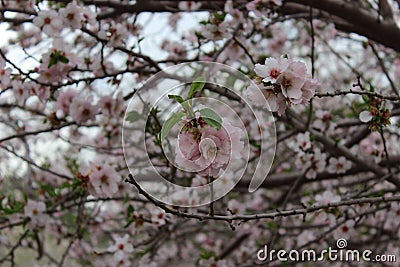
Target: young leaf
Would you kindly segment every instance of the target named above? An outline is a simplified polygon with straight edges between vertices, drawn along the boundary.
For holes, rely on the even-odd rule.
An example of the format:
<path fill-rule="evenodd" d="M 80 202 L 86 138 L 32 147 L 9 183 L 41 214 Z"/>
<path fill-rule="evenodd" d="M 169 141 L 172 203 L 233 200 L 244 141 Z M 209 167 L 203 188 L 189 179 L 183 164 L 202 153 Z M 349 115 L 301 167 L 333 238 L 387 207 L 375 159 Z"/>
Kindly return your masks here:
<path fill-rule="evenodd" d="M 207 123 L 209 125 L 212 127 L 216 128 L 218 131 L 222 126 L 222 120 L 220 116 L 210 108 L 204 108 L 199 111 L 201 116 Z"/>
<path fill-rule="evenodd" d="M 185 101 L 181 96 L 177 95 L 168 95 L 168 96 L 169 99 L 173 99 L 177 101 L 177 102 L 181 104 L 181 105 L 186 111 L 190 113 L 191 111 L 191 105 L 189 101 Z"/>
<path fill-rule="evenodd" d="M 188 95 L 188 99 L 189 99 L 193 98 L 194 94 L 199 91 L 202 90 L 205 84 L 205 79 L 202 77 L 200 77 L 193 81 L 190 87 L 189 93 Z"/>
<path fill-rule="evenodd" d="M 170 99 L 173 99 L 177 101 L 179 103 L 183 103 L 184 101 L 184 100 L 181 96 L 177 95 L 168 95 L 169 100 Z"/>
<path fill-rule="evenodd" d="M 165 121 L 162 127 L 160 135 L 160 140 L 163 141 L 170 131 L 175 124 L 181 120 L 181 118 L 186 114 L 182 112 L 178 112 L 176 113 L 175 113 L 169 118 Z"/>
<path fill-rule="evenodd" d="M 129 112 L 128 113 L 125 120 L 133 123 L 134 122 L 140 119 L 141 117 L 142 119 L 142 115 L 141 114 L 134 110 L 133 110 Z"/>

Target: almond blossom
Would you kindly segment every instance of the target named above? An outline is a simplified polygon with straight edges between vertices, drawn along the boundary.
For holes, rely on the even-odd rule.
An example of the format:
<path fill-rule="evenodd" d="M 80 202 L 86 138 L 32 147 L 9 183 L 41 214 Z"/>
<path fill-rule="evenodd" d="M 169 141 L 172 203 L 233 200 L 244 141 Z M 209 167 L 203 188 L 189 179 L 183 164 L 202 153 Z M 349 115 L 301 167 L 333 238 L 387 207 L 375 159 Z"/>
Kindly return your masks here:
<path fill-rule="evenodd" d="M 97 110 L 96 106 L 92 105 L 89 101 L 81 98 L 73 98 L 73 100 L 69 108 L 69 113 L 73 120 L 77 122 L 79 124 L 86 122 L 86 121 L 94 119 L 97 112 Z"/>
<path fill-rule="evenodd" d="M 41 227 L 45 225 L 48 219 L 48 215 L 45 213 L 46 209 L 46 207 L 45 203 L 40 201 L 36 201 L 29 199 L 26 204 L 24 208 L 24 215 L 30 219 L 29 226 L 32 228 Z"/>
<path fill-rule="evenodd" d="M 304 132 L 306 133 L 301 133 L 297 135 L 296 142 L 295 150 L 299 152 L 304 151 L 306 151 L 311 148 L 312 144 L 310 140 L 310 132 Z"/>
<path fill-rule="evenodd" d="M 192 11 L 197 10 L 201 7 L 201 3 L 200 2 L 192 1 L 180 1 L 178 5 L 178 7 L 180 10 L 187 11 Z"/>
<path fill-rule="evenodd" d="M 231 33 L 229 31 L 228 26 L 226 22 L 220 22 L 222 23 L 214 24 L 206 24 L 203 28 L 201 32 L 201 34 L 205 37 L 210 40 L 219 40 L 231 37 Z"/>
<path fill-rule="evenodd" d="M 92 169 L 88 176 L 89 176 L 89 188 L 91 193 L 96 196 L 105 197 L 103 196 L 111 197 L 118 192 L 118 184 L 121 179 L 117 172 L 110 166 L 108 165 L 101 166 L 96 164 L 92 164 Z"/>
<path fill-rule="evenodd" d="M 296 166 L 304 171 L 305 171 L 305 177 L 309 179 L 314 179 L 316 178 L 318 173 L 323 171 L 326 165 L 326 154 L 322 152 L 318 147 L 314 151 L 305 153 L 304 152 L 300 152 L 297 157 L 295 162 Z"/>
<path fill-rule="evenodd" d="M 316 79 L 312 79 L 310 74 L 307 71 L 306 65 L 302 62 L 283 57 L 278 59 L 272 58 L 266 58 L 264 65 L 256 64 L 254 70 L 256 74 L 255 82 L 258 86 L 251 85 L 248 87 L 246 92 L 250 99 L 253 100 L 256 105 L 258 105 L 263 101 L 259 100 L 255 100 L 254 94 L 255 96 L 254 90 L 261 90 L 269 104 L 263 107 L 273 112 L 278 111 L 278 115 L 282 115 L 287 107 L 291 105 L 307 104 L 314 95 L 319 83 Z"/>
<path fill-rule="evenodd" d="M 50 36 L 56 36 L 60 34 L 63 26 L 63 22 L 61 18 L 58 13 L 54 10 L 42 10 L 44 11 L 39 11 L 37 16 L 33 19 L 33 23 L 38 27 L 42 29 L 44 33 L 45 33 Z"/>
<path fill-rule="evenodd" d="M 341 199 L 341 197 L 332 193 L 331 191 L 327 190 L 321 194 L 317 194 L 315 197 L 315 199 L 318 205 L 325 205 L 330 203 L 339 202 Z"/>
<path fill-rule="evenodd" d="M 339 173 L 344 173 L 351 168 L 351 162 L 346 159 L 346 158 L 342 156 L 338 158 L 335 158 L 333 157 L 329 159 L 329 164 L 327 169 L 329 173 L 336 173 L 341 174 Z"/>
<path fill-rule="evenodd" d="M 176 148 L 176 164 L 181 168 L 187 171 L 195 171 L 202 175 L 217 177 L 220 170 L 224 168 L 232 159 L 239 159 L 241 156 L 241 150 L 245 144 L 240 140 L 243 133 L 241 129 L 232 125 L 228 121 L 224 120 L 221 129 L 218 130 L 207 125 L 199 129 L 200 133 L 194 133 L 187 131 L 179 134 L 178 145 Z"/>
<path fill-rule="evenodd" d="M 63 18 L 64 24 L 69 26 L 74 29 L 77 29 L 81 27 L 81 24 L 84 18 L 83 14 L 81 9 L 77 4 L 75 0 L 71 2 L 64 8 L 61 8 L 59 11 L 60 16 Z"/>
<path fill-rule="evenodd" d="M 120 261 L 130 256 L 134 250 L 132 245 L 129 240 L 129 235 L 127 234 L 122 237 L 115 237 L 115 243 L 106 250 L 114 254 L 114 258 L 118 261 Z"/>

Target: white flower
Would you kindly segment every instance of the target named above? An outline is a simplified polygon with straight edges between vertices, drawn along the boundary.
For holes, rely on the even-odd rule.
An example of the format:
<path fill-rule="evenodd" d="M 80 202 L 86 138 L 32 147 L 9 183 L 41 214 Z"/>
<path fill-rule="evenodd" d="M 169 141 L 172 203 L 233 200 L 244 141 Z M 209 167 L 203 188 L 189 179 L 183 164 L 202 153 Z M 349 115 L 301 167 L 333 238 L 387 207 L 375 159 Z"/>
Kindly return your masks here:
<path fill-rule="evenodd" d="M 59 12 L 62 18 L 63 18 L 64 24 L 69 26 L 74 29 L 78 29 L 81 27 L 81 23 L 83 19 L 83 14 L 81 8 L 77 5 L 75 1 L 71 1 L 66 7 L 67 8 L 61 8 Z"/>
<path fill-rule="evenodd" d="M 344 173 L 351 168 L 351 162 L 346 159 L 346 158 L 342 156 L 337 159 L 338 158 L 330 158 L 328 167 L 327 169 L 329 173 Z"/>
<path fill-rule="evenodd" d="M 53 10 L 46 10 L 42 11 L 39 11 L 37 17 L 33 18 L 33 23 L 38 27 L 42 29 L 44 33 L 45 33 L 50 36 L 54 36 L 59 35 L 62 29 L 63 25 L 62 19 L 61 18 L 57 12 Z"/>
<path fill-rule="evenodd" d="M 48 216 L 49 215 L 45 214 L 46 209 L 46 206 L 44 202 L 31 200 L 29 199 L 27 202 L 26 206 L 24 208 L 24 215 L 29 218 L 30 218 L 30 222 L 29 223 L 30 227 L 34 228 L 38 226 L 44 226 L 48 218 Z"/>
<path fill-rule="evenodd" d="M 288 59 L 284 58 L 274 59 L 276 58 L 266 58 L 264 65 L 258 64 L 255 65 L 255 69 L 254 69 L 257 75 L 264 78 L 263 81 L 265 82 L 269 82 L 275 83 L 280 75 L 286 70 L 289 65 L 290 61 Z"/>
<path fill-rule="evenodd" d="M 311 231 L 305 230 L 307 231 L 303 231 L 297 238 L 297 245 L 300 247 L 306 244 L 311 241 L 315 240 L 316 238 L 313 232 Z"/>
<path fill-rule="evenodd" d="M 306 65 L 302 62 L 298 61 L 294 61 L 285 57 L 278 58 L 280 59 L 271 58 L 267 58 L 264 64 L 255 64 L 254 70 L 257 75 L 255 81 L 259 88 L 263 93 L 269 105 L 268 109 L 271 111 L 278 111 L 278 115 L 280 116 L 284 113 L 287 104 L 289 105 L 293 104 L 296 105 L 301 104 L 306 105 L 314 95 L 319 84 L 318 80 L 312 78 L 310 74 L 307 71 Z M 256 105 L 260 105 L 262 101 L 260 99 L 256 99 L 257 94 L 253 93 L 257 87 L 251 84 L 248 88 L 249 97 L 251 102 L 255 102 Z"/>
<path fill-rule="evenodd" d="M 124 259 L 128 256 L 133 252 L 133 247 L 131 243 L 129 241 L 129 235 L 127 234 L 123 237 L 116 237 L 115 239 L 115 243 L 106 250 L 109 252 L 114 253 L 114 258 L 118 261 L 120 261 Z"/>
<path fill-rule="evenodd" d="M 192 11 L 197 10 L 201 7 L 201 3 L 200 2 L 190 1 L 180 1 L 178 5 L 178 7 L 180 10 L 187 11 Z"/>
<path fill-rule="evenodd" d="M 107 165 L 99 167 L 97 165 L 89 176 L 89 180 L 90 184 L 93 188 L 90 193 L 100 196 L 106 196 L 111 197 L 118 192 L 118 185 L 120 178 L 117 172 L 111 167 Z"/>
<path fill-rule="evenodd" d="M 318 194 L 315 196 L 315 200 L 316 200 L 318 205 L 325 205 L 329 203 L 339 202 L 341 199 L 341 197 L 332 193 L 331 191 L 327 190 L 322 193 L 323 194 Z"/>
<path fill-rule="evenodd" d="M 73 101 L 69 108 L 69 113 L 74 120 L 79 124 L 87 121 L 94 118 L 96 114 L 96 107 L 92 105 L 86 100 L 83 99 L 79 97 L 75 97 L 74 99 L 73 97 Z"/>
<path fill-rule="evenodd" d="M 359 117 L 360 121 L 365 123 L 370 121 L 373 117 L 371 113 L 372 112 L 366 111 L 362 111 L 359 115 Z"/>
<path fill-rule="evenodd" d="M 203 36 L 210 40 L 219 40 L 231 37 L 231 33 L 229 32 L 227 27 L 227 23 L 223 22 L 217 25 L 213 24 L 209 24 L 205 25 L 201 33 L 202 33 Z"/>
<path fill-rule="evenodd" d="M 311 148 L 310 133 L 308 132 L 304 132 L 306 133 L 301 133 L 297 135 L 297 144 L 295 148 L 296 151 L 305 151 Z"/>

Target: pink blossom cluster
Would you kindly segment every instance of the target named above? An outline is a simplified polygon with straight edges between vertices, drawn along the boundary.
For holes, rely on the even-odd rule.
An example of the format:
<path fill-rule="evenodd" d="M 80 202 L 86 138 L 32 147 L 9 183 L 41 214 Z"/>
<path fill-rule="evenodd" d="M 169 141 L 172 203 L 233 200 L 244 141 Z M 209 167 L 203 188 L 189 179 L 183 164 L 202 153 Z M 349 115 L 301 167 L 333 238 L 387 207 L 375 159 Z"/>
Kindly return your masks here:
<path fill-rule="evenodd" d="M 71 46 L 59 39 L 55 39 L 53 43 L 53 48 L 48 51 L 42 55 L 41 63 L 39 67 L 34 69 L 40 74 L 38 81 L 42 83 L 49 84 L 60 82 L 61 80 L 65 78 L 69 71 L 79 64 L 81 63 L 81 59 L 74 53 L 70 52 L 72 51 Z"/>
<path fill-rule="evenodd" d="M 84 165 L 82 165 L 79 171 L 79 177 L 85 182 L 87 182 L 87 187 L 90 194 L 97 197 L 111 197 L 115 195 L 118 191 L 119 187 L 119 183 L 121 182 L 121 178 L 113 167 L 108 164 L 104 164 L 101 162 L 91 162 L 89 167 Z"/>
<path fill-rule="evenodd" d="M 69 114 L 76 123 L 80 124 L 86 122 L 95 118 L 98 110 L 96 105 L 92 105 L 90 100 L 81 97 L 77 91 L 70 89 L 61 93 L 57 99 L 56 108 L 61 111 L 65 114 Z"/>
<path fill-rule="evenodd" d="M 10 77 L 11 78 L 12 69 L 8 67 L 6 67 L 6 63 L 4 59 L 1 56 L 0 58 L 0 89 L 5 89 L 9 86 L 10 86 L 11 81 Z"/>
<path fill-rule="evenodd" d="M 277 58 L 267 58 L 264 64 L 256 64 L 254 69 L 256 74 L 255 83 L 250 85 L 247 89 L 247 94 L 249 98 L 255 105 L 262 106 L 272 112 L 278 112 L 279 116 L 283 114 L 289 105 L 308 104 L 310 100 L 314 95 L 319 83 L 315 78 L 314 80 L 307 71 L 306 65 L 302 62 L 289 59 L 285 57 Z M 260 90 L 263 94 L 268 104 L 266 107 L 264 104 L 265 102 L 259 99 L 258 95 L 254 90 Z"/>
<path fill-rule="evenodd" d="M 53 10 L 45 10 L 39 11 L 37 16 L 33 19 L 33 24 L 41 29 L 46 34 L 53 37 L 60 35 L 62 31 L 65 26 L 71 27 L 73 29 L 77 29 L 81 28 L 84 23 L 94 24 L 96 21 L 96 15 L 90 8 L 86 7 L 79 6 L 75 1 L 71 1 L 65 8 L 61 8 L 59 11 Z"/>
<path fill-rule="evenodd" d="M 305 172 L 305 176 L 310 179 L 316 178 L 318 172 L 321 172 L 327 170 L 328 173 L 337 174 L 341 174 L 346 173 L 346 171 L 350 169 L 352 165 L 350 161 L 343 156 L 338 157 L 340 158 L 330 157 L 327 165 L 326 158 L 327 160 L 327 155 L 320 150 L 319 148 L 315 148 L 313 144 L 310 139 L 310 132 L 306 132 L 304 133 L 299 133 L 296 138 L 294 149 L 298 154 L 295 163 L 297 168 L 301 169 Z"/>
<path fill-rule="evenodd" d="M 255 1 L 251 1 L 248 3 L 246 5 L 247 10 L 251 11 L 258 17 L 262 17 L 263 15 L 263 13 L 265 13 L 269 10 L 266 8 L 277 7 L 282 5 L 282 0 L 253 0 Z"/>
<path fill-rule="evenodd" d="M 178 145 L 176 148 L 176 157 L 175 161 L 178 166 L 186 171 L 196 172 L 204 176 L 218 177 L 220 170 L 226 167 L 231 160 L 238 159 L 241 157 L 241 152 L 245 144 L 241 140 L 243 132 L 240 128 L 234 126 L 226 120 L 223 120 L 222 127 L 218 130 L 208 125 L 198 128 L 195 132 L 189 131 L 181 132 L 178 137 Z"/>

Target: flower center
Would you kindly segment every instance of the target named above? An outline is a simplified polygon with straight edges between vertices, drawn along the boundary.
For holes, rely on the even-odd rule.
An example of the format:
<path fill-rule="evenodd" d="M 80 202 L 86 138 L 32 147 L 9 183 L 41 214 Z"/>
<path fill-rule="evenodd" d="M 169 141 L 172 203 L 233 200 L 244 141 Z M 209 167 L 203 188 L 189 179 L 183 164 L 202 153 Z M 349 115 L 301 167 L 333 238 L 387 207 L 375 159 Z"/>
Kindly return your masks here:
<path fill-rule="evenodd" d="M 280 75 L 280 71 L 277 69 L 272 69 L 270 72 L 270 77 L 275 79 Z"/>
<path fill-rule="evenodd" d="M 282 84 L 283 87 L 286 88 L 290 88 L 292 85 L 291 80 L 286 78 L 287 77 L 283 77 Z"/>

